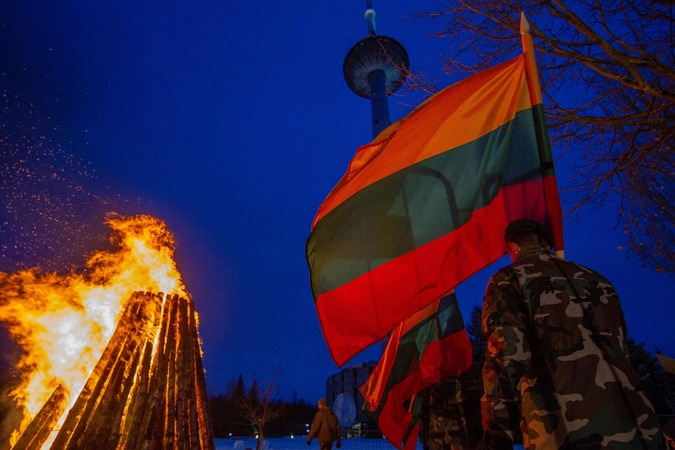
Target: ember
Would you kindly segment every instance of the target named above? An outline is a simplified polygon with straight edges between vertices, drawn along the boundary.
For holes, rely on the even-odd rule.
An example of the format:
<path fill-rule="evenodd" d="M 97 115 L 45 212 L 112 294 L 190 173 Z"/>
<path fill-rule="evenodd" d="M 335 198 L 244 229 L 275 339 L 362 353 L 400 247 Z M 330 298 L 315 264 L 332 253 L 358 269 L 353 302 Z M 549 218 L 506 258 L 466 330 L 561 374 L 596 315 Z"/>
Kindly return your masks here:
<path fill-rule="evenodd" d="M 12 394 L 24 411 L 24 421 L 12 437 L 13 449 L 66 449 L 89 448 L 130 449 L 142 448 L 214 449 L 197 327 L 198 321 L 192 301 L 188 299 L 173 261 L 173 239 L 162 222 L 147 215 L 131 218 L 115 218 L 108 222 L 120 237 L 120 250 L 116 252 L 100 252 L 89 259 L 87 276 L 71 274 L 62 278 L 54 274 L 42 277 L 31 271 L 10 275 L 0 273 L 0 317 L 25 354 L 17 366 L 21 371 L 24 384 Z"/>

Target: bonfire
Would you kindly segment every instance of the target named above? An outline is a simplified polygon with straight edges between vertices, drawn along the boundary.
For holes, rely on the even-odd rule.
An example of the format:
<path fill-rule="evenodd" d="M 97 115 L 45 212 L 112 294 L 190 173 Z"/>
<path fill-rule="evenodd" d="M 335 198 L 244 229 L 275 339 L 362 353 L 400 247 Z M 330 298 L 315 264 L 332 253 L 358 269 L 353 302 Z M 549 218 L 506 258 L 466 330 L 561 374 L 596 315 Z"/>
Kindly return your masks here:
<path fill-rule="evenodd" d="M 64 275 L 32 269 L 10 274 L 0 273 L 0 322 L 7 329 L 19 348 L 21 355 L 16 365 L 21 381 L 9 394 L 21 412 L 21 418 L 8 443 L 0 443 L 0 448 L 23 449 L 71 449 L 215 448 L 207 405 L 201 347 L 198 336 L 198 317 L 173 259 L 174 238 L 161 220 L 145 215 L 130 217 L 111 217 L 107 222 L 113 231 L 114 251 L 101 251 L 90 257 L 84 269 Z"/>

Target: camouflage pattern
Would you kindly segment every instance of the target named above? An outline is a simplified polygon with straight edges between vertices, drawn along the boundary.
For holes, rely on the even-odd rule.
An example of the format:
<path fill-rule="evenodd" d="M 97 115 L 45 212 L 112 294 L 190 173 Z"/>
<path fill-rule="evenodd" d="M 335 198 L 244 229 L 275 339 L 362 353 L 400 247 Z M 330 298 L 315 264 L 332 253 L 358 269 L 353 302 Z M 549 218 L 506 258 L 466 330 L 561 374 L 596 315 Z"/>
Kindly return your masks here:
<path fill-rule="evenodd" d="M 640 389 L 640 377 L 630 364 L 625 343 L 627 335 L 625 321 L 615 289 L 603 276 L 577 264 L 555 257 L 540 246 L 523 248 L 515 262 L 496 273 L 489 281 L 484 299 L 482 327 L 488 339 L 483 374 L 484 393 L 481 403 L 486 447 L 491 448 L 511 448 L 519 426 L 522 432 L 525 448 L 534 450 L 551 449 L 665 449 L 665 438 L 651 404 Z"/>
<path fill-rule="evenodd" d="M 429 387 L 429 413 L 428 430 L 425 442 L 430 450 L 478 450 L 482 448 L 483 432 L 481 424 L 480 405 L 480 399 L 482 395 L 482 385 L 479 377 L 468 370 L 456 377 L 447 378 Z"/>

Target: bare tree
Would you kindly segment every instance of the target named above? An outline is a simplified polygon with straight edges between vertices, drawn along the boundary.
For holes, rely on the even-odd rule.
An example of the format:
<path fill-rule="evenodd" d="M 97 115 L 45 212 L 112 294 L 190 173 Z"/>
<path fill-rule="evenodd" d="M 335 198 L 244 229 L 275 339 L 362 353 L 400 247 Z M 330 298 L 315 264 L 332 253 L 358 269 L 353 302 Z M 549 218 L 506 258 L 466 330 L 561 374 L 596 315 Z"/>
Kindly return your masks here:
<path fill-rule="evenodd" d="M 446 0 L 440 10 L 417 13 L 417 17 L 430 20 L 434 35 L 444 38 L 450 44 L 443 73 L 454 79 L 460 73 L 474 73 L 521 53 L 519 27 L 521 10 L 527 16 L 533 36 L 552 146 L 559 157 L 572 148 L 576 156 L 571 179 L 565 182 L 572 211 L 589 202 L 601 202 L 610 197 L 620 200 L 619 215 L 634 253 L 644 264 L 675 276 L 675 208 L 672 186 L 675 169 L 672 157 L 675 133 L 675 23 L 673 2 L 645 0 L 486 0 Z M 418 71 L 409 78 L 408 87 L 433 92 L 436 80 L 430 80 Z"/>
<path fill-rule="evenodd" d="M 673 208 L 673 199 L 675 199 L 675 156 L 671 147 L 658 150 L 629 169 L 631 175 L 627 178 L 626 189 L 628 201 L 626 206 L 628 222 L 625 230 L 633 253 L 637 255 L 644 264 L 656 270 L 670 275 L 675 274 L 675 260 L 672 246 L 675 241 L 675 208 Z"/>
<path fill-rule="evenodd" d="M 240 404 L 241 412 L 257 432 L 257 441 L 256 450 L 262 450 L 263 448 L 265 426 L 270 422 L 284 415 L 285 413 L 283 403 L 275 401 L 276 387 L 278 378 L 282 370 L 276 368 L 272 381 L 263 386 L 259 386 L 258 381 L 254 380 L 249 390 L 247 397 L 241 399 Z"/>

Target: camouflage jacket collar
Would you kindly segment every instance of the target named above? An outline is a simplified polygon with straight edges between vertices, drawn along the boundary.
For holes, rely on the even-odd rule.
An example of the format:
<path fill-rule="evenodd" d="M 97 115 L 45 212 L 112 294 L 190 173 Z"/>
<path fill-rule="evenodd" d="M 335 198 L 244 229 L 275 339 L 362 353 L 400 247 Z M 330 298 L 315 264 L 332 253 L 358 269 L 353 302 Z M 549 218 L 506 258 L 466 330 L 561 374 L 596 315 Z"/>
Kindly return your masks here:
<path fill-rule="evenodd" d="M 527 256 L 543 253 L 550 253 L 547 249 L 540 245 L 530 245 L 532 246 L 527 246 L 520 249 L 520 251 L 513 262 L 516 262 Z"/>

